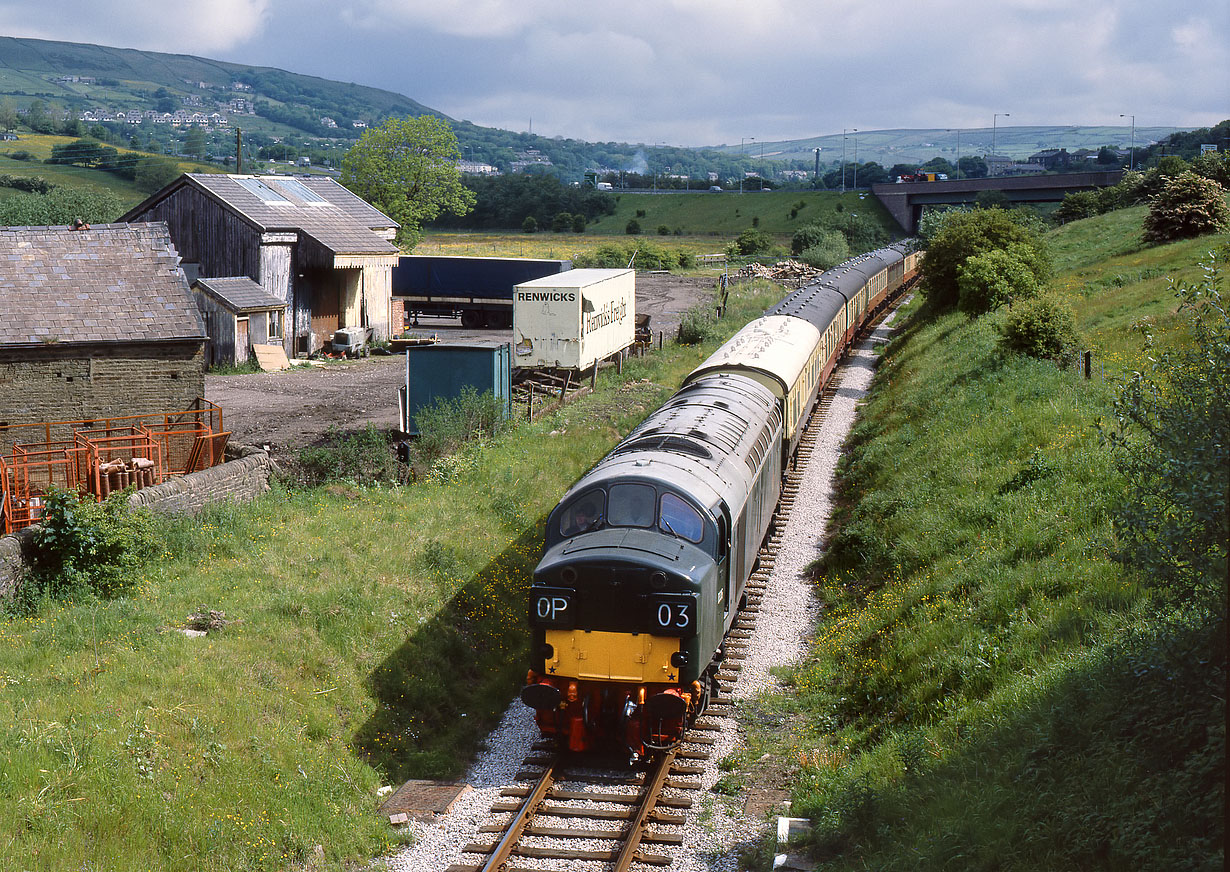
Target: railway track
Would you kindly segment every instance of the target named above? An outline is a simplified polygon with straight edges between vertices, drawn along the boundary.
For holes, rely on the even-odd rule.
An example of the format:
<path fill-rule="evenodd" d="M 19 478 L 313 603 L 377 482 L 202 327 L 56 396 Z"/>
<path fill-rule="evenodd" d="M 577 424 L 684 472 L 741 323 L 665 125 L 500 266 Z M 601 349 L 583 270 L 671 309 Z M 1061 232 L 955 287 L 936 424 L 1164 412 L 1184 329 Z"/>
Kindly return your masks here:
<path fill-rule="evenodd" d="M 553 742 L 538 743 L 523 763 L 516 780 L 522 784 L 501 789 L 501 800 L 491 807 L 491 817 L 506 817 L 505 821 L 482 826 L 478 833 L 491 839 L 467 844 L 462 852 L 480 860 L 449 865 L 446 872 L 537 872 L 544 867 L 515 866 L 517 860 L 554 861 L 559 864 L 601 863 L 603 869 L 625 872 L 633 865 L 666 868 L 672 863 L 670 848 L 683 845 L 683 836 L 669 830 L 683 825 L 694 793 L 702 788 L 699 779 L 721 726 L 717 720 L 734 716 L 731 693 L 738 679 L 776 560 L 786 522 L 794 508 L 804 475 L 815 449 L 819 425 L 830 408 L 838 380 L 834 377 L 819 397 L 788 470 L 770 536 L 758 555 L 757 564 L 746 585 L 744 601 L 724 643 L 725 655 L 718 674 L 721 692 L 690 730 L 679 747 L 651 759 L 643 772 L 629 772 L 622 761 L 604 769 L 598 761 L 555 752 Z M 865 329 L 869 333 L 893 307 L 889 307 Z"/>

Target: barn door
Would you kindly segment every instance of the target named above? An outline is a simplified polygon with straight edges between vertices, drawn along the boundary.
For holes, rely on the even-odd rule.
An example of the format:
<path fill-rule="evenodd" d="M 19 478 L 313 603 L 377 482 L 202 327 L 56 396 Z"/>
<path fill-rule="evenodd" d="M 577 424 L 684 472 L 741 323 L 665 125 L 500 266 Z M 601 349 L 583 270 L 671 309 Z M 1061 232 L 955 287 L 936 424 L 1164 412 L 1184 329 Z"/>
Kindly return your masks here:
<path fill-rule="evenodd" d="M 249 326 L 249 318 L 238 318 L 236 326 L 236 345 L 235 352 L 237 364 L 242 364 L 248 362 L 250 355 Z"/>
<path fill-rule="evenodd" d="M 316 337 L 315 347 L 327 346 L 340 325 L 340 284 L 337 273 L 331 270 L 312 270 L 308 278 L 310 282 L 311 316 L 312 331 Z"/>

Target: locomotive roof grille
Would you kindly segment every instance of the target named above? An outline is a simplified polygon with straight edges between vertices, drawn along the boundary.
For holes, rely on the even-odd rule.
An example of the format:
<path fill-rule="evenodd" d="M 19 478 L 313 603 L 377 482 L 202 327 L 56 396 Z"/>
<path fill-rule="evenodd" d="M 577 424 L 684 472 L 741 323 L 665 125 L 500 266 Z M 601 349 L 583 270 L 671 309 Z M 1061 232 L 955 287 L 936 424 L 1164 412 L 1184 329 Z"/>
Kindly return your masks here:
<path fill-rule="evenodd" d="M 686 437 L 673 434 L 643 436 L 616 448 L 611 455 L 627 453 L 634 451 L 671 451 L 710 460 L 713 455 L 709 449 Z M 696 434 L 701 431 L 691 431 Z"/>

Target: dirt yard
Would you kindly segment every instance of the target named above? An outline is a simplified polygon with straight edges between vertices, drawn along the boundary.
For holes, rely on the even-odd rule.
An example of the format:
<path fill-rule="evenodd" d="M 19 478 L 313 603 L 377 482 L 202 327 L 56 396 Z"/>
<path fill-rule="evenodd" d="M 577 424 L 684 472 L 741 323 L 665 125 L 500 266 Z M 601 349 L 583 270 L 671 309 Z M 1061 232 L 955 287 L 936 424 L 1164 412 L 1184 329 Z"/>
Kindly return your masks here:
<path fill-rule="evenodd" d="M 398 427 L 397 392 L 405 378 L 405 357 L 397 354 L 354 361 L 331 361 L 307 369 L 298 367 L 288 372 L 206 377 L 206 398 L 222 407 L 224 427 L 232 432 L 232 442 L 268 447 L 276 455 L 294 455 L 299 449 L 315 443 L 330 427 L 349 429 L 371 423 L 382 429 Z M 649 314 L 655 338 L 659 331 L 672 336 L 684 312 L 711 295 L 717 279 L 663 275 L 637 275 L 637 312 Z M 511 330 L 464 330 L 455 319 L 424 319 L 416 332 L 437 335 L 442 342 L 511 341 Z"/>

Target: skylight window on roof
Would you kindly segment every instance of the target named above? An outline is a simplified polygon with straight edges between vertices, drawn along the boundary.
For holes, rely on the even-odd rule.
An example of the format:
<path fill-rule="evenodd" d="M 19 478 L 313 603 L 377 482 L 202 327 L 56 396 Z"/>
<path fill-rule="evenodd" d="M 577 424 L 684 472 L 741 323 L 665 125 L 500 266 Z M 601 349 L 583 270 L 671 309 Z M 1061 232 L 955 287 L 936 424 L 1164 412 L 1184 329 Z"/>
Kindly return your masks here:
<path fill-rule="evenodd" d="M 297 179 L 278 179 L 270 181 L 272 185 L 285 194 L 310 205 L 315 204 L 328 204 L 328 200 Z"/>
<path fill-rule="evenodd" d="M 239 185 L 262 201 L 265 205 L 293 205 L 291 201 L 259 180 L 252 178 L 235 179 Z"/>

